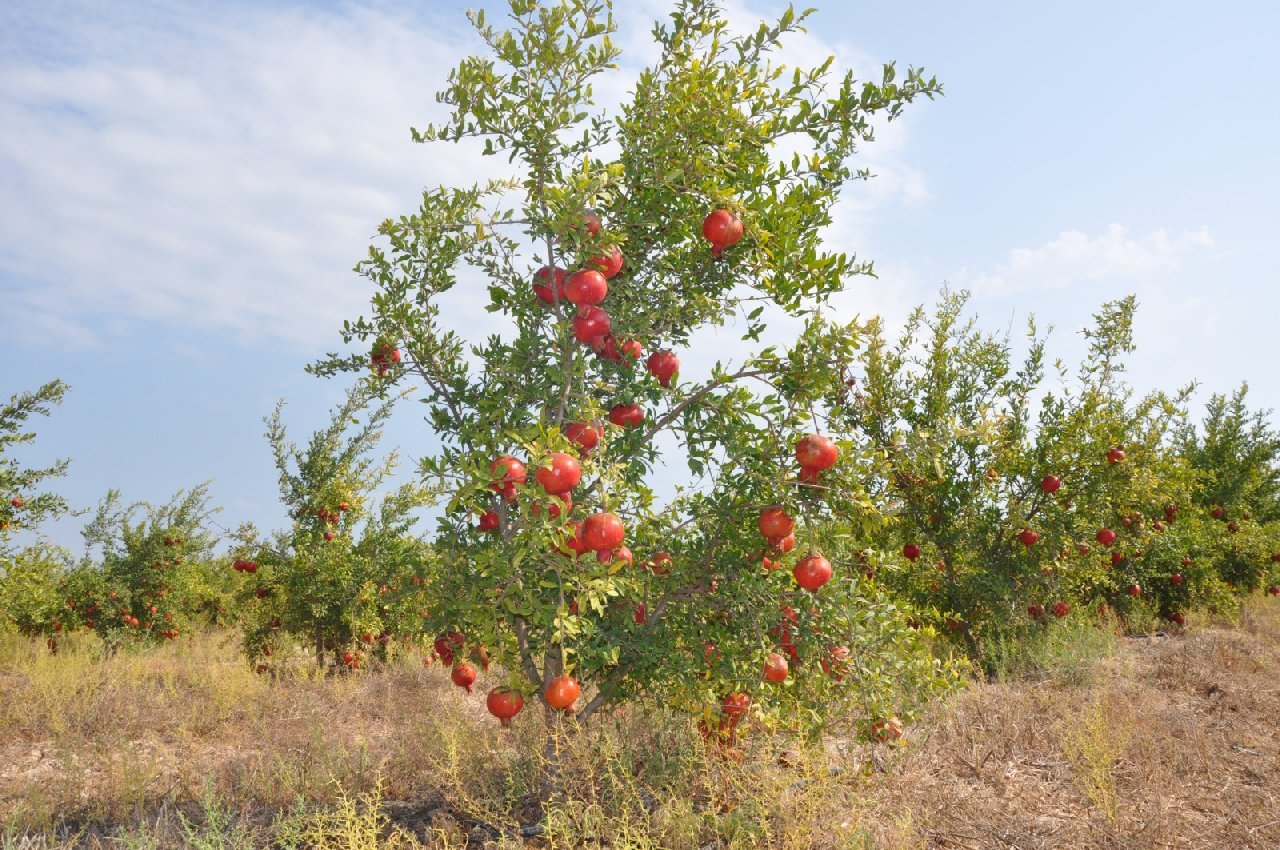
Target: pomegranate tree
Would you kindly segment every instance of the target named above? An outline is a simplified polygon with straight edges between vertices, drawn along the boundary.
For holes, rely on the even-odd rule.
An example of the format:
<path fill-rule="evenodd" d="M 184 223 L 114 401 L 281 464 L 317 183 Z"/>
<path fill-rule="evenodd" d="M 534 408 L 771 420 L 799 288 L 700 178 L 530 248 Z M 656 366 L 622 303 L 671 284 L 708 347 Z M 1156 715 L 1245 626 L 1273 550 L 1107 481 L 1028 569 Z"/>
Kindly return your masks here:
<path fill-rule="evenodd" d="M 442 122 L 414 133 L 420 143 L 475 139 L 517 171 L 510 181 L 427 190 L 413 215 L 387 221 L 360 270 L 375 288 L 371 312 L 344 325 L 344 340 L 359 350 L 389 341 L 402 356 L 376 389 L 416 384 L 436 449 L 420 463 L 424 486 L 442 507 L 424 591 L 425 634 L 461 634 L 467 647 L 482 643 L 499 666 L 477 675 L 500 719 L 517 697 L 540 702 L 553 728 L 629 700 L 654 698 L 740 731 L 755 713 L 802 723 L 904 711 L 950 676 L 880 588 L 867 584 L 853 551 L 883 523 L 866 486 L 867 457 L 831 434 L 838 365 L 857 349 L 862 329 L 812 318 L 816 308 L 871 268 L 820 240 L 835 201 L 856 172 L 849 164 L 858 144 L 870 141 L 873 116 L 892 118 L 910 101 L 937 93 L 934 80 L 889 66 L 869 83 L 819 67 L 796 86 L 776 86 L 764 62 L 806 17 L 789 12 L 759 37 L 734 37 L 714 4 L 696 3 L 656 28 L 660 60 L 636 82 L 630 102 L 598 110 L 588 92 L 617 57 L 604 4 L 519 5 L 509 36 L 475 20 L 502 55 L 489 74 L 455 73 L 441 99 L 454 109 Z M 774 317 L 808 319 L 794 345 L 716 362 L 716 347 L 695 343 L 698 330 L 725 325 L 741 314 L 740 331 L 755 340 Z M 473 293 L 478 272 L 488 288 L 484 314 L 446 313 L 446 293 L 462 284 Z M 859 676 L 823 676 L 819 662 L 834 645 L 857 657 Z M 771 150 L 782 139 L 814 147 L 799 172 Z M 326 375 L 369 368 L 364 354 L 323 360 L 312 371 Z M 785 688 L 761 677 L 767 658 L 785 653 L 790 665 Z M 654 491 L 660 462 L 695 485 Z M 801 612 L 784 638 L 773 634 L 782 607 Z M 485 338 L 463 339 L 483 321 Z"/>

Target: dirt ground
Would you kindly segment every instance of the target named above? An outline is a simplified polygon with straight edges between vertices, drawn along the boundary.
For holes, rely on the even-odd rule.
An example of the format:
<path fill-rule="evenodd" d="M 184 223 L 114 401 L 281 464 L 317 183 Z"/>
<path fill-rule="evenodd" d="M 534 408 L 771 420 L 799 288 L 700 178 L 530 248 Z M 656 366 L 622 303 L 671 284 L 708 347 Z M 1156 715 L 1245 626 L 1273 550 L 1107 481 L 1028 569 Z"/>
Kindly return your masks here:
<path fill-rule="evenodd" d="M 841 846 L 891 848 L 1263 848 L 1280 849 L 1280 605 L 1248 612 L 1239 627 L 1201 625 L 1185 634 L 1121 638 L 1118 651 L 1082 678 L 1041 675 L 1009 682 L 972 685 L 913 728 L 899 747 L 860 745 L 846 753 L 828 799 L 840 801 L 829 831 L 816 819 L 806 839 L 762 837 L 759 844 L 718 837 L 686 846 Z M 411 834 L 411 846 L 514 846 L 478 831 L 441 781 L 443 728 L 475 728 L 512 751 L 536 739 L 498 738 L 479 703 L 450 687 L 445 672 L 407 665 L 344 681 L 263 682 L 212 648 L 132 660 L 113 672 L 51 658 L 0 672 L 0 848 L 107 847 L 281 846 L 272 842 L 197 843 L 173 824 L 210 818 L 198 798 L 214 788 L 228 817 L 261 827 L 301 800 L 321 804 L 379 787 L 385 816 Z M 600 841 L 593 846 L 685 846 L 656 834 L 627 843 Z M 752 770 L 754 744 L 746 743 L 745 771 Z M 153 830 L 152 840 L 136 840 L 142 828 Z M 300 846 L 375 846 L 337 843 Z"/>

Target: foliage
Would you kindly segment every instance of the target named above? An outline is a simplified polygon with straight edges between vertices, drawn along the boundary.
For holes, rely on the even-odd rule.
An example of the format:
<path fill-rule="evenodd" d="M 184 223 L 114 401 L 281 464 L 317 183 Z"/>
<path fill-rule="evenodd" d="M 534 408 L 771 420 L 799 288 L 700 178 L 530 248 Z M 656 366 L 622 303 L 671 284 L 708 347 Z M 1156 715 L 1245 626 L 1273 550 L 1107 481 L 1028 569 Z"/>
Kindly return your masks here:
<path fill-rule="evenodd" d="M 607 3 L 512 1 L 509 29 L 496 28 L 479 12 L 470 15 L 490 54 L 462 61 L 438 99 L 452 108 L 449 119 L 414 133 L 417 142 L 481 141 L 487 154 L 506 154 L 512 176 L 483 185 L 427 189 L 417 213 L 385 222 L 360 271 L 375 287 L 371 315 L 344 325 L 343 340 L 371 346 L 369 355 L 332 356 L 312 367 L 321 376 L 370 368 L 388 386 L 416 376 L 442 449 L 420 469 L 449 496 L 434 546 L 442 568 L 430 578 L 431 625 L 487 647 L 505 665 L 512 687 L 541 697 L 555 677 L 570 674 L 590 687 L 576 714 L 584 720 L 601 707 L 644 697 L 716 718 L 721 697 L 740 690 L 754 697 L 764 720 L 804 725 L 844 715 L 851 699 L 863 715 L 901 708 L 949 680 L 889 597 L 864 589 L 850 556 L 852 537 L 879 524 L 880 516 L 852 470 L 865 460 L 854 445 L 820 485 L 797 487 L 791 448 L 819 419 L 818 402 L 833 390 L 834 364 L 859 344 L 857 329 L 825 325 L 811 313 L 870 265 L 824 247 L 820 236 L 845 185 L 868 175 L 848 163 L 860 144 L 874 139 L 874 122 L 896 118 L 906 103 L 941 92 L 936 80 L 886 64 L 878 82 L 833 73 L 830 59 L 812 68 L 783 68 L 774 53 L 808 18 L 789 8 L 776 23 L 736 36 L 713 1 L 685 0 L 654 32 L 660 57 L 640 75 L 630 100 L 607 112 L 594 107 L 591 88 L 619 57 Z M 767 311 L 810 319 L 794 348 L 763 350 L 737 365 L 718 362 L 705 382 L 657 380 L 635 368 L 644 353 L 686 345 L 698 329 L 742 319 L 747 340 L 759 338 Z M 836 578 L 818 593 L 798 590 L 789 570 L 763 570 L 758 515 L 768 505 L 782 505 L 800 520 L 795 556 L 824 553 L 837 565 Z M 482 275 L 498 332 L 469 349 L 440 317 L 442 295 Z M 557 454 L 580 458 L 581 478 L 569 506 L 533 480 L 502 480 L 503 456 L 513 454 L 533 473 Z M 603 303 L 550 285 L 543 300 L 530 289 L 534 270 L 610 268 L 610 256 L 622 258 Z M 666 433 L 685 449 L 691 484 L 665 501 L 646 482 L 661 458 L 656 438 Z M 568 518 L 621 517 L 627 539 L 572 557 Z M 781 634 L 802 663 L 783 687 L 761 683 L 761 666 Z M 716 210 L 723 221 L 741 220 L 741 239 L 707 243 L 702 222 Z M 573 426 L 605 419 L 595 451 L 575 443 Z M 827 675 L 818 662 L 838 646 L 851 654 Z M 784 611 L 797 610 L 794 641 Z M 837 513 L 846 518 L 839 530 L 825 528 Z M 641 424 L 624 425 L 627 404 Z"/>
<path fill-rule="evenodd" d="M 412 513 L 424 502 L 425 490 L 411 483 L 387 494 L 379 505 L 373 498 L 396 466 L 394 453 L 380 463 L 371 459 L 395 400 L 386 401 L 361 414 L 371 398 L 367 384 L 351 388 L 344 403 L 333 412 L 329 426 L 314 433 L 304 450 L 288 440 L 281 402 L 267 421 L 267 434 L 279 474 L 281 497 L 294 521 L 291 531 L 278 535 L 271 544 L 260 541 L 251 529 L 243 530 L 233 551 L 235 571 L 241 575 L 239 596 L 245 615 L 245 646 L 250 658 L 265 666 L 288 644 L 278 638 L 288 635 L 314 648 L 316 664 L 324 664 L 327 650 L 333 652 L 334 665 L 358 666 L 366 651 L 385 658 L 392 636 L 417 631 L 419 578 L 428 554 L 421 542 L 409 534 L 416 520 Z"/>
<path fill-rule="evenodd" d="M 69 462 L 61 460 L 46 468 L 26 468 L 11 454 L 15 448 L 34 443 L 36 433 L 24 430 L 31 416 L 49 416 L 53 407 L 61 403 L 69 387 L 54 379 L 34 391 L 15 394 L 0 409 L 0 570 L 6 567 L 6 560 L 14 555 L 9 542 L 19 529 L 35 529 L 43 520 L 65 514 L 68 509 L 65 500 L 56 494 L 40 492 L 39 488 L 49 479 L 64 476 Z"/>

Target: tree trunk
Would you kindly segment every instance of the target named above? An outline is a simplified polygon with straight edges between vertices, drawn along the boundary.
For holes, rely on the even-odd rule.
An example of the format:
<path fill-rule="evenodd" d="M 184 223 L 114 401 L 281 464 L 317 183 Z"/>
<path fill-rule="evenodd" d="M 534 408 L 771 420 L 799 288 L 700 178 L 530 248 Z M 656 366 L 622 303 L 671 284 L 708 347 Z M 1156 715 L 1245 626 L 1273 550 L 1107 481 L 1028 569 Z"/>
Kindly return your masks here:
<path fill-rule="evenodd" d="M 323 627 L 321 623 L 317 622 L 315 628 L 315 652 L 317 665 L 319 669 L 323 670 L 324 666 L 324 654 Z"/>

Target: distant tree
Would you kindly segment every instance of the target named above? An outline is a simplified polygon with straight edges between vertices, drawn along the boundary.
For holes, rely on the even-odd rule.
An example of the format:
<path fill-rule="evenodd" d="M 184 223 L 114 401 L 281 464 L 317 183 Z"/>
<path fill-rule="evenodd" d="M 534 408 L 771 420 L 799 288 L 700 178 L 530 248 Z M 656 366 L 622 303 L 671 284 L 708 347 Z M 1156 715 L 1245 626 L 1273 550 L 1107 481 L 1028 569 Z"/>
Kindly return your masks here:
<path fill-rule="evenodd" d="M 17 531 L 34 529 L 43 521 L 66 513 L 69 507 L 61 496 L 40 490 L 47 480 L 64 476 L 70 462 L 62 459 L 47 468 L 25 468 L 12 454 L 14 448 L 33 443 L 36 438 L 35 432 L 24 430 L 31 416 L 49 416 L 53 406 L 60 405 L 68 389 L 67 385 L 56 379 L 32 392 L 16 394 L 0 408 L 0 570 L 5 569 L 5 559 L 14 553 L 10 542 Z"/>
<path fill-rule="evenodd" d="M 396 399 L 369 407 L 373 390 L 363 383 L 352 388 L 325 428 L 315 432 L 303 450 L 288 440 L 281 402 L 267 421 L 267 433 L 279 475 L 281 497 L 293 521 L 291 529 L 267 543 L 245 538 L 233 552 L 235 571 L 241 574 L 241 602 L 244 613 L 246 651 L 252 661 L 265 666 L 279 660 L 280 634 L 313 646 L 316 664 L 324 665 L 331 650 L 334 666 L 357 667 L 368 653 L 385 655 L 393 636 L 410 630 L 404 611 L 411 606 L 417 613 L 420 582 L 412 580 L 422 572 L 426 547 L 411 534 L 417 508 L 425 502 L 425 490 L 413 482 L 384 495 L 379 505 L 374 497 L 396 467 L 395 452 L 380 462 L 372 458 Z"/>
<path fill-rule="evenodd" d="M 1185 418 L 1177 434 L 1177 449 L 1198 475 L 1194 496 L 1195 504 L 1205 510 L 1224 508 L 1226 520 L 1240 519 L 1245 512 L 1251 513 L 1254 520 L 1264 523 L 1280 520 L 1280 433 L 1271 424 L 1272 410 L 1250 411 L 1247 404 L 1248 386 L 1243 384 L 1230 395 L 1213 394 L 1207 405 L 1204 417 L 1198 425 L 1189 417 Z"/>

